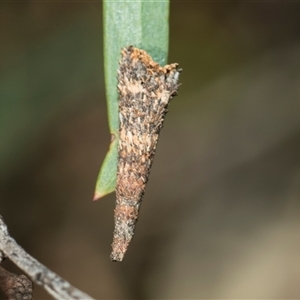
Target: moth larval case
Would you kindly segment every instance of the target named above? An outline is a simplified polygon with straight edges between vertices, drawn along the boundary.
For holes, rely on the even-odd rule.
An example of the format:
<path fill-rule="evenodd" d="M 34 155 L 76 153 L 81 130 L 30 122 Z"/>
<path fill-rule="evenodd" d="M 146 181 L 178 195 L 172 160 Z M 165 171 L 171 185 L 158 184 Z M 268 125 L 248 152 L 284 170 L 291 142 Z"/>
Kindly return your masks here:
<path fill-rule="evenodd" d="M 116 192 L 116 206 L 114 212 L 115 227 L 113 237 L 111 260 L 116 261 L 122 261 L 129 244 L 134 234 L 135 225 L 137 221 L 140 206 L 153 161 L 160 130 L 162 127 L 169 103 L 172 97 L 176 95 L 179 86 L 178 82 L 180 71 L 177 64 L 172 64 L 162 67 L 152 60 L 151 56 L 143 50 L 130 46 L 122 49 L 118 73 L 119 109 L 119 136 L 117 177 Z"/>

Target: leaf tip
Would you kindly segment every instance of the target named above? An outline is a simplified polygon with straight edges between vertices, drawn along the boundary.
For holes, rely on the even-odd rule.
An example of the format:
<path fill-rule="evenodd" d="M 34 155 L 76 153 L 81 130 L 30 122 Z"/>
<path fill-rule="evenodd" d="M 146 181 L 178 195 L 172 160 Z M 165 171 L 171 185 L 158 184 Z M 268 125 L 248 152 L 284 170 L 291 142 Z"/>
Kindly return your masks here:
<path fill-rule="evenodd" d="M 109 186 L 111 187 L 108 187 L 100 189 L 99 188 L 95 190 L 94 196 L 93 197 L 93 201 L 96 201 L 108 195 L 113 192 L 114 192 L 114 186 Z"/>
<path fill-rule="evenodd" d="M 95 193 L 93 197 L 92 201 L 96 201 L 100 199 L 102 196 L 103 198 L 103 195 L 96 193 Z"/>

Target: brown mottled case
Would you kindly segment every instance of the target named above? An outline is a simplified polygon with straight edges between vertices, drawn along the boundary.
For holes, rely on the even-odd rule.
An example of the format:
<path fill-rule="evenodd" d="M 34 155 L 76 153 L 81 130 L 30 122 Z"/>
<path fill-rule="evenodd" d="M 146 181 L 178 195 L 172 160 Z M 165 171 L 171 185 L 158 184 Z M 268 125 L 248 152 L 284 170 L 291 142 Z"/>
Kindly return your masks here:
<path fill-rule="evenodd" d="M 170 100 L 176 95 L 179 86 L 178 82 L 180 71 L 177 63 L 172 64 L 162 67 L 151 58 L 145 51 L 130 46 L 123 49 L 118 72 L 119 110 L 119 135 L 117 179 L 116 192 L 116 205 L 114 213 L 115 226 L 114 230 L 111 257 L 111 261 L 122 261 L 129 244 L 134 234 L 134 230 L 138 217 L 139 209 L 148 179 L 155 152 L 160 131 L 163 125 L 164 120 Z"/>

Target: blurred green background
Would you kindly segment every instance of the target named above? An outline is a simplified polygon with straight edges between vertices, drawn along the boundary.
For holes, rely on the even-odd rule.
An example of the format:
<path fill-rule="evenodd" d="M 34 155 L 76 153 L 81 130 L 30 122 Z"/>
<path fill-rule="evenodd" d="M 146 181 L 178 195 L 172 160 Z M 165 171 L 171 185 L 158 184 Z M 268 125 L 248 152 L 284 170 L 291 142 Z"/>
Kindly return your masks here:
<path fill-rule="evenodd" d="M 161 136 L 134 239 L 123 263 L 111 263 L 109 257 L 113 226 L 114 193 L 92 204 L 96 178 L 110 141 L 107 122 L 103 74 L 102 39 L 102 2 L 40 2 L 0 3 L 0 138 L 1 199 L 0 211 L 17 241 L 31 254 L 74 285 L 97 299 L 159 299 L 242 298 L 300 298 L 300 235 L 299 185 L 300 181 L 300 54 L 300 3 L 290 2 L 171 2 L 169 63 L 178 62 L 183 69 L 179 94 L 172 102 Z M 51 299 L 37 286 L 35 292 L 35 299 Z M 16 270 L 7 260 L 4 265 L 11 270 Z"/>

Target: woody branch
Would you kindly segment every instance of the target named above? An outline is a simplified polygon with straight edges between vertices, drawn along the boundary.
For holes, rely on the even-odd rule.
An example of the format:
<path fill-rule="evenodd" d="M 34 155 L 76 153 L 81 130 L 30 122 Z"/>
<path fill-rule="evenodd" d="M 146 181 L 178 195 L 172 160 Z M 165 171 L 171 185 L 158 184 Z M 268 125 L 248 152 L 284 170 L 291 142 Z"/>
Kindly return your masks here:
<path fill-rule="evenodd" d="M 82 292 L 60 277 L 27 253 L 22 247 L 18 245 L 14 239 L 10 235 L 8 229 L 1 215 L 0 217 L 0 251 L 2 251 L 1 260 L 2 261 L 4 257 L 8 257 L 11 261 L 28 275 L 31 279 L 35 283 L 42 286 L 54 299 L 61 300 L 79 300 L 83 299 L 88 300 L 94 299 Z M 13 279 L 13 276 L 10 278 Z"/>

